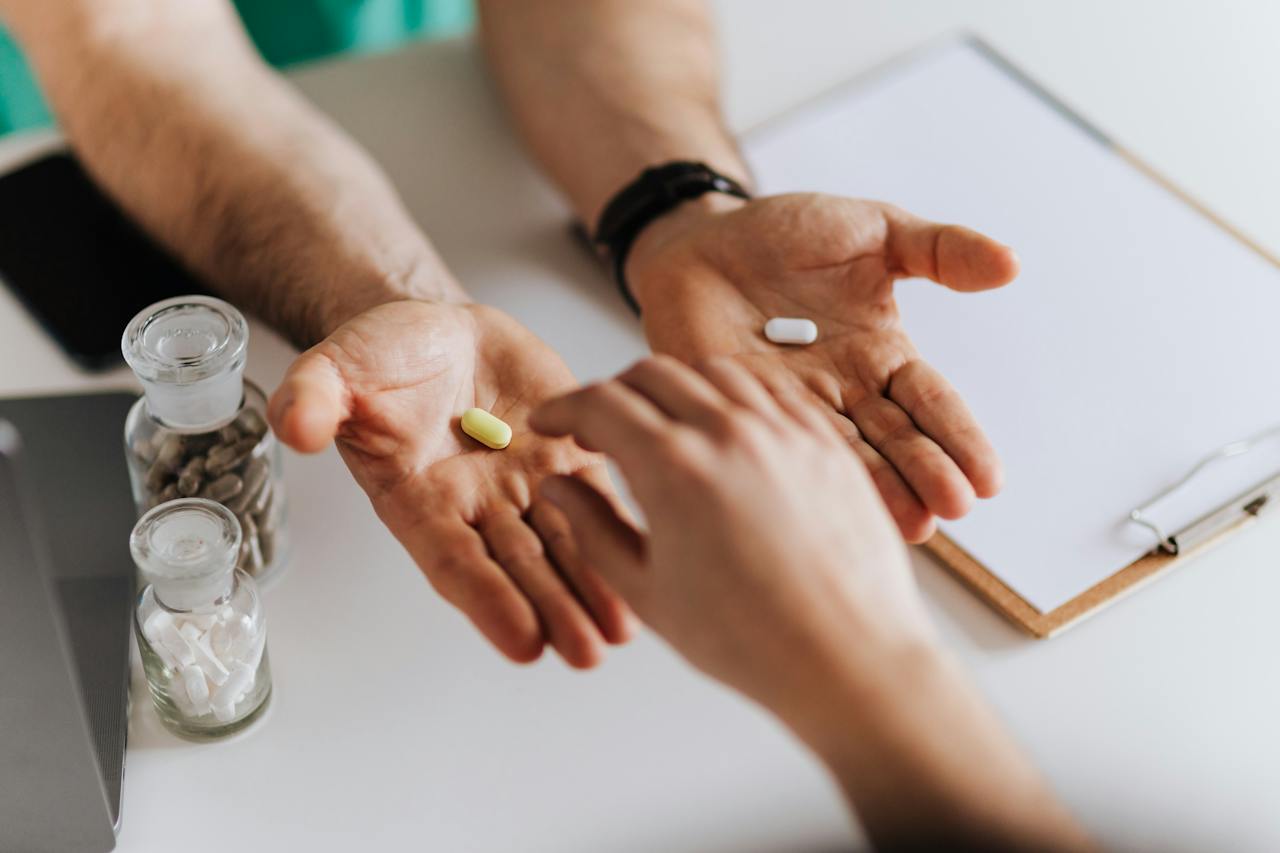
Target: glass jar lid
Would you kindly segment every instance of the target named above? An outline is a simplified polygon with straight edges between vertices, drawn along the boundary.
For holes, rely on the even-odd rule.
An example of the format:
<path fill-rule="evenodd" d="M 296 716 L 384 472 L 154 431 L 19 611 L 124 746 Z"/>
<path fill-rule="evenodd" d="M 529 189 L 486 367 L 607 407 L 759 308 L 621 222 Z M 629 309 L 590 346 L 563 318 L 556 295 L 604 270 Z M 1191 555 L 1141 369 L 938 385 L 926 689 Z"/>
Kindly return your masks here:
<path fill-rule="evenodd" d="M 239 408 L 243 392 L 242 377 L 249 333 L 244 317 L 236 308 L 217 298 L 193 295 L 173 298 L 153 304 L 137 314 L 127 326 L 122 337 L 122 355 L 143 385 L 151 413 L 169 426 L 184 429 L 212 428 L 234 417 Z"/>
<path fill-rule="evenodd" d="M 230 591 L 232 577 L 242 540 L 240 524 L 232 512 L 221 504 L 201 498 L 184 498 L 163 503 L 144 514 L 134 527 L 130 540 L 130 549 L 134 560 L 146 580 L 153 585 L 157 597 L 169 608 L 188 610 L 217 601 Z"/>

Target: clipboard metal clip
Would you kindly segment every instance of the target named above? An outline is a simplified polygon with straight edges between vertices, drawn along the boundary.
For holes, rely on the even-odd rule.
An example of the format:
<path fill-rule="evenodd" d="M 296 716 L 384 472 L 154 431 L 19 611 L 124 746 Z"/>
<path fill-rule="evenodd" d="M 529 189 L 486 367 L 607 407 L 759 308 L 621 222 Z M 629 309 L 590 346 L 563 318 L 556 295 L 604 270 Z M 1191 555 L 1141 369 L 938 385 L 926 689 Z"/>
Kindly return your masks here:
<path fill-rule="evenodd" d="M 1130 513 L 1129 520 L 1153 531 L 1157 541 L 1155 551 L 1175 555 L 1192 549 L 1280 504 L 1280 471 L 1182 528 L 1168 533 L 1150 515 L 1151 509 L 1161 501 L 1182 489 L 1207 468 L 1223 460 L 1248 453 L 1264 442 L 1280 438 L 1280 424 L 1251 437 L 1224 445 L 1200 460 L 1179 480 Z"/>

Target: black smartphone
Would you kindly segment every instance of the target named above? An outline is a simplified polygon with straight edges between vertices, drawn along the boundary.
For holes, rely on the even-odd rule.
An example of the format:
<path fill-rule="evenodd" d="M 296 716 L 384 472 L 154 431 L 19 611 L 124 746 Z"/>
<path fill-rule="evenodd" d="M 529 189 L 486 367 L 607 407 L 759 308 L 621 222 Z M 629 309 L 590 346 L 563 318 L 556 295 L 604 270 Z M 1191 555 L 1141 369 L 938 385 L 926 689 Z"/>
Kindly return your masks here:
<path fill-rule="evenodd" d="M 0 177 L 0 277 L 72 359 L 87 370 L 110 369 L 121 361 L 120 338 L 130 318 L 151 303 L 174 296 L 209 292 L 170 255 L 149 239 L 94 183 L 72 156 L 60 153 L 44 157 Z"/>

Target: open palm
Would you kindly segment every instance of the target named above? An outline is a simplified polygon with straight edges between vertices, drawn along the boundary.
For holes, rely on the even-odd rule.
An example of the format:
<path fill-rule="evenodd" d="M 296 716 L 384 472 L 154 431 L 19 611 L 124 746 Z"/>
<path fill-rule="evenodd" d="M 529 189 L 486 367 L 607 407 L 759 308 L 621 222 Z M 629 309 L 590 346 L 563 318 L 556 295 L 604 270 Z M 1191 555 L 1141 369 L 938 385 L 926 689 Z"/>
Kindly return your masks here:
<path fill-rule="evenodd" d="M 645 333 L 653 349 L 692 363 L 716 355 L 734 355 L 776 395 L 802 395 L 818 402 L 864 461 L 906 539 L 920 542 L 933 532 L 933 517 L 956 518 L 968 511 L 975 496 L 987 497 L 999 490 L 1001 475 L 998 458 L 958 394 L 935 369 L 923 361 L 904 330 L 892 293 L 896 279 L 920 275 L 965 292 L 1006 284 L 1017 272 L 1017 261 L 1010 249 L 969 229 L 926 222 L 886 204 L 815 194 L 796 194 L 759 199 L 728 211 L 710 212 L 689 205 L 649 227 L 628 259 L 627 278 L 641 305 Z M 819 328 L 818 342 L 806 347 L 777 346 L 763 338 L 764 322 L 777 316 L 810 318 Z"/>
<path fill-rule="evenodd" d="M 626 638 L 628 618 L 624 604 L 578 558 L 562 515 L 535 496 L 538 480 L 552 474 L 573 474 L 609 490 L 602 459 L 576 448 L 571 441 L 541 438 L 525 428 L 527 414 L 544 400 L 577 385 L 563 361 L 530 332 L 500 311 L 482 306 L 401 301 L 380 305 L 354 318 L 296 360 L 270 402 L 271 422 L 284 442 L 304 452 L 319 451 L 336 438 L 340 453 L 386 525 L 406 548 L 438 591 L 459 609 L 506 655 L 521 662 L 536 659 L 547 641 L 573 666 L 590 666 L 599 660 L 601 641 L 619 642 Z M 458 416 L 473 405 L 487 410 L 511 424 L 514 438 L 504 451 L 490 450 L 461 433 Z"/>

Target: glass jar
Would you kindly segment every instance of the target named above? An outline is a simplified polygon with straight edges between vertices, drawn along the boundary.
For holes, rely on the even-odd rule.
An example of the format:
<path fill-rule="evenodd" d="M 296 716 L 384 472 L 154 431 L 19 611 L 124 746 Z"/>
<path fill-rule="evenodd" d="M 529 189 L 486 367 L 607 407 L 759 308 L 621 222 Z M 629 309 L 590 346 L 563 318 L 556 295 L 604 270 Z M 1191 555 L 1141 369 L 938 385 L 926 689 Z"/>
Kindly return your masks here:
<path fill-rule="evenodd" d="M 229 304 L 211 297 L 186 296 L 155 303 L 135 316 L 124 332 L 121 346 L 126 360 L 144 387 L 144 394 L 130 411 L 125 424 L 125 450 L 139 516 L 163 502 L 182 497 L 201 497 L 222 503 L 237 516 L 243 535 L 236 566 L 261 581 L 277 575 L 288 562 L 289 548 L 280 447 L 266 421 L 266 396 L 243 376 L 249 330 L 241 313 Z"/>
<path fill-rule="evenodd" d="M 161 504 L 141 517 L 130 538 L 130 550 L 146 584 L 138 598 L 134 626 L 149 689 L 162 723 L 181 737 L 204 740 L 222 737 L 241 730 L 258 718 L 267 706 L 272 690 L 266 647 L 266 621 L 255 582 L 248 574 L 234 567 L 242 539 L 236 516 L 219 503 L 203 499 L 181 499 Z"/>

